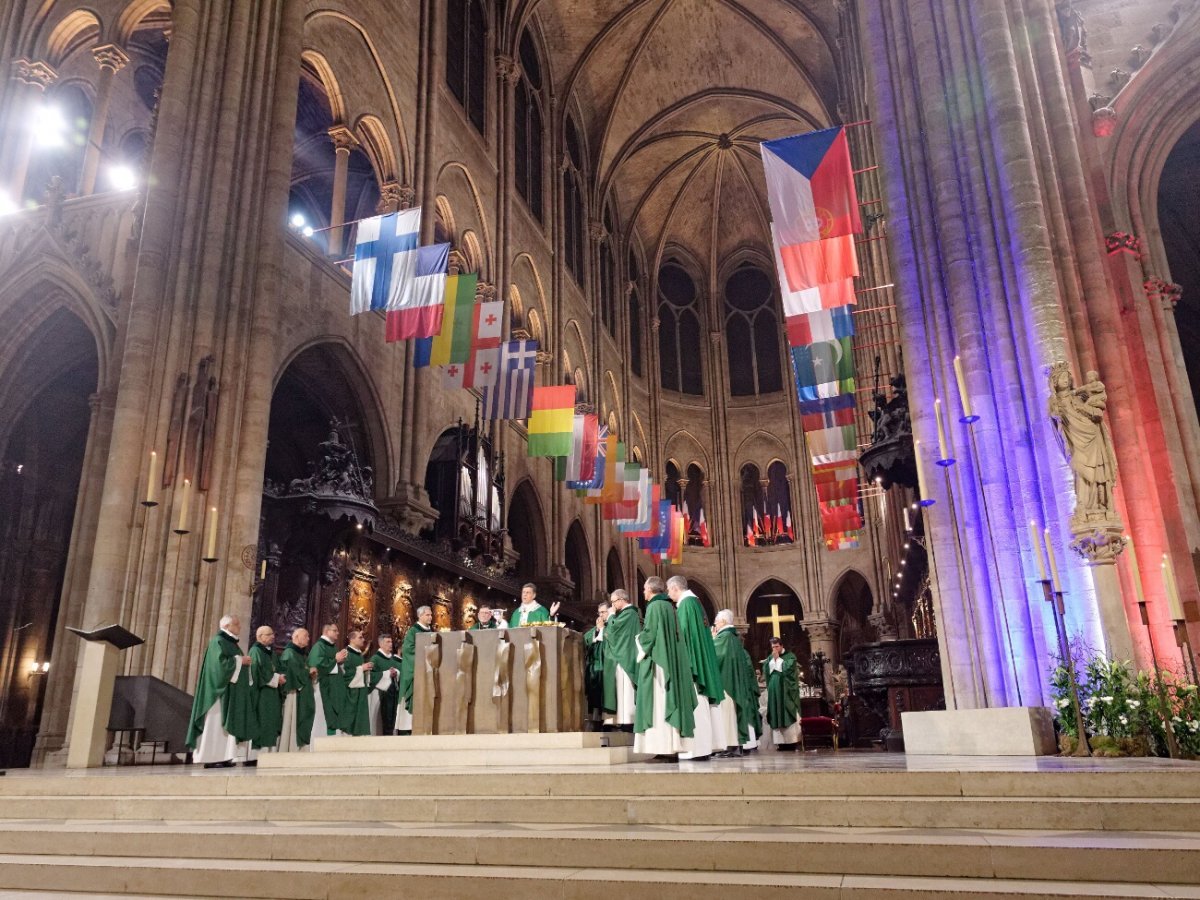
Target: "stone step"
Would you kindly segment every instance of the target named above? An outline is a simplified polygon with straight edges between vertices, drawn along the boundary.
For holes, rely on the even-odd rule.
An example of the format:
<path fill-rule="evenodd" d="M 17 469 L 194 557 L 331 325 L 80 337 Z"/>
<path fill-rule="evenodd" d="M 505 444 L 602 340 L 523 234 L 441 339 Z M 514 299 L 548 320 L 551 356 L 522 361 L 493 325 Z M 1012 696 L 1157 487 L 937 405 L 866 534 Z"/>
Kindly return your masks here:
<path fill-rule="evenodd" d="M 377 746 L 359 745 L 354 738 L 331 738 L 319 740 L 313 752 L 275 753 L 259 756 L 258 766 L 259 770 L 320 770 L 343 766 L 356 769 L 382 767 L 392 769 L 419 769 L 423 771 L 439 767 L 520 766 L 534 758 L 541 765 L 606 767 L 623 765 L 649 759 L 648 755 L 634 753 L 631 746 L 517 749 L 490 749 L 484 755 L 477 749 L 451 748 L 402 748 L 381 744 Z M 328 747 L 326 742 L 345 741 L 345 746 Z M 364 738 L 363 741 L 386 741 L 381 738 Z"/>
<path fill-rule="evenodd" d="M 1024 772 L 1004 771 L 755 771 L 736 759 L 674 765 L 634 764 L 617 771 L 580 767 L 573 769 L 494 766 L 482 755 L 467 768 L 453 771 L 435 768 L 419 774 L 382 768 L 354 771 L 332 767 L 326 771 L 226 769 L 205 770 L 195 766 L 131 767 L 79 771 L 13 770 L 0 780 L 0 800 L 17 797 L 154 796 L 241 796 L 252 793 L 299 797 L 390 797 L 418 792 L 429 795 L 492 796 L 500 784 L 506 793 L 536 796 L 611 795 L 807 798 L 867 796 L 973 798 L 1027 797 L 1045 799 L 1139 799 L 1200 800 L 1200 765 L 1141 771 Z M 247 784 L 247 778 L 270 779 L 268 783 Z"/>
<path fill-rule="evenodd" d="M 209 858 L 151 860 L 126 857 L 0 854 L 0 888 L 26 888 L 29 884 L 53 892 L 78 891 L 182 897 L 292 898 L 298 900 L 356 900 L 367 895 L 420 897 L 424 900 L 505 900 L 509 898 L 552 900 L 673 900 L 829 900 L 854 897 L 891 898 L 1020 898 L 1026 900 L 1069 898 L 1200 898 L 1200 888 L 1194 886 L 1092 882 L 1083 885 L 1034 880 L 842 875 L 764 874 L 667 870 L 655 871 L 555 866 L 459 866 L 382 863 L 299 862 L 290 860 L 243 861 Z"/>
<path fill-rule="evenodd" d="M 601 862 L 609 868 L 794 874 L 1023 879 L 1116 882 L 1132 878 L 1170 884 L 1200 884 L 1200 834 L 1009 831 L 844 828 L 558 827 L 543 824 L 526 827 L 425 827 L 406 823 L 210 824 L 148 822 L 126 823 L 8 823 L 0 823 L 0 854 L 21 855 L 47 852 L 81 857 L 210 858 L 233 860 L 309 860 L 323 848 L 335 847 L 342 863 L 387 863 L 432 865 L 537 866 L 550 859 L 558 867 L 587 868 Z"/>
<path fill-rule="evenodd" d="M 357 795 L 332 792 L 317 796 L 301 796 L 265 789 L 266 781 L 241 781 L 241 795 L 55 796 L 48 792 L 33 802 L 0 802 L 0 820 L 45 819 L 241 821 L 311 821 L 327 819 L 331 801 L 359 809 L 375 802 L 381 815 L 421 823 L 549 823 L 553 824 L 874 827 L 1044 829 L 1079 831 L 1192 831 L 1200 820 L 1200 799 L 1099 799 L 1023 797 L 824 796 L 820 797 L 596 795 L 558 796 L 513 794 L 503 777 L 493 778 L 493 796 L 427 793 L 411 793 Z"/>
<path fill-rule="evenodd" d="M 565 750 L 633 746 L 633 734 L 621 732 L 563 732 L 557 733 L 466 734 L 455 735 L 321 736 L 314 738 L 312 746 L 317 753 L 360 752 L 374 752 L 394 750 L 473 750 L 477 752 L 476 761 L 490 760 L 493 750 Z"/>

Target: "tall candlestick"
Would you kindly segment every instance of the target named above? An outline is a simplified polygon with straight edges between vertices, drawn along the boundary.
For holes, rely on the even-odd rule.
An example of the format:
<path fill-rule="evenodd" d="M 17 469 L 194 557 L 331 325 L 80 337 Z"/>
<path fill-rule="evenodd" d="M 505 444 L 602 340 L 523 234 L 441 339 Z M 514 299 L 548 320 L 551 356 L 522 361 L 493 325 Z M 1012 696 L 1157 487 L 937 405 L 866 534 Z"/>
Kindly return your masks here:
<path fill-rule="evenodd" d="M 151 451 L 146 493 L 143 505 L 150 507 L 158 505 L 158 493 L 160 477 L 160 466 L 156 451 Z"/>
<path fill-rule="evenodd" d="M 1047 527 L 1044 532 L 1046 551 L 1050 570 L 1052 586 L 1055 593 L 1061 593 L 1062 590 L 1056 558 L 1052 543 L 1050 529 Z"/>
<path fill-rule="evenodd" d="M 912 526 L 908 507 L 907 505 L 902 508 L 904 528 L 906 534 L 912 532 Z"/>
<path fill-rule="evenodd" d="M 1037 564 L 1039 576 L 1039 581 L 1046 581 L 1046 573 L 1042 543 L 1042 535 L 1034 520 L 1030 520 L 1029 524 L 1029 528 L 1031 539 L 1031 543 L 1035 556 Z"/>
<path fill-rule="evenodd" d="M 217 507 L 214 506 L 209 508 L 206 535 L 206 546 L 204 560 L 216 560 L 217 530 L 218 512 Z"/>
<path fill-rule="evenodd" d="M 1184 621 L 1184 614 L 1172 563 L 1168 554 L 1164 552 L 1163 561 L 1164 582 L 1166 589 L 1170 616 L 1173 621 Z"/>
<path fill-rule="evenodd" d="M 1146 600 L 1144 594 L 1141 579 L 1140 569 L 1133 541 L 1129 535 L 1126 535 L 1129 561 L 1130 565 L 1131 573 L 1135 588 L 1135 595 L 1139 604 L 1145 604 Z"/>
<path fill-rule="evenodd" d="M 184 534 L 188 533 L 188 517 L 190 501 L 190 481 L 185 478 L 180 490 L 181 495 L 179 503 L 179 514 L 177 526 L 175 530 L 176 534 Z"/>
<path fill-rule="evenodd" d="M 266 558 L 261 561 L 260 572 L 260 580 L 265 581 L 267 573 L 267 568 L 268 566 Z"/>
<path fill-rule="evenodd" d="M 966 424 L 970 424 L 978 421 L 979 417 L 973 413 L 970 398 L 967 389 L 964 374 L 960 357 L 956 355 L 954 358 L 954 367 L 963 413 L 960 421 Z"/>
<path fill-rule="evenodd" d="M 941 466 L 947 466 L 952 465 L 955 461 L 950 451 L 948 438 L 945 430 L 940 398 L 936 398 L 934 404 L 936 424 L 937 428 L 939 456 L 937 464 Z"/>
<path fill-rule="evenodd" d="M 925 474 L 921 452 L 921 443 L 919 439 L 914 439 L 914 455 L 918 486 L 918 491 L 921 496 L 920 506 L 927 507 L 933 505 L 936 501 L 928 495 L 926 487 L 928 483 Z"/>

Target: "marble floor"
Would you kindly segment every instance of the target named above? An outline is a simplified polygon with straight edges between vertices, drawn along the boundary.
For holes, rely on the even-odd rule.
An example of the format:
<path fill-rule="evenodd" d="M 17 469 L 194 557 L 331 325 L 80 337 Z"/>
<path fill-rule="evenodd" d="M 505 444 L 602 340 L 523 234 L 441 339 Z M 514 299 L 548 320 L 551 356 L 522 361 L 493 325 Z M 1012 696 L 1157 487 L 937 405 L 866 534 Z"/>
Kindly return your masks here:
<path fill-rule="evenodd" d="M 981 756 L 917 756 L 895 753 L 849 750 L 821 750 L 799 753 L 764 752 L 740 758 L 717 759 L 701 762 L 635 762 L 612 768 L 610 772 L 776 773 L 835 772 L 845 773 L 892 772 L 1083 772 L 1130 773 L 1175 771 L 1200 773 L 1200 762 L 1150 758 L 1111 759 L 1107 758 Z M 42 769 L 17 769 L 7 771 L 8 778 L 69 777 L 143 777 L 155 775 L 274 777 L 288 770 L 259 771 L 254 768 L 205 769 L 196 765 L 144 765 L 84 770 Z M 484 770 L 495 773 L 520 772 L 527 774 L 556 773 L 595 773 L 597 768 L 589 766 L 486 766 L 486 753 L 481 753 L 481 765 L 464 769 L 460 767 L 431 768 L 425 771 L 468 772 L 478 774 Z M 305 774 L 346 773 L 345 767 L 304 769 Z M 354 768 L 357 774 L 393 769 Z"/>

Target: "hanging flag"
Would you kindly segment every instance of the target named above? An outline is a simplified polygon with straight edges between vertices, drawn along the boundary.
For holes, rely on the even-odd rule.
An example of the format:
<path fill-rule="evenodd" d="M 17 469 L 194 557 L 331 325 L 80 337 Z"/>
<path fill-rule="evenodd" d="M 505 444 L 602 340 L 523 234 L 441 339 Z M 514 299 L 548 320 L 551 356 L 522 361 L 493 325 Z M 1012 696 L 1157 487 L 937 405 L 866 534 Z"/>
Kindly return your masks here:
<path fill-rule="evenodd" d="M 745 545 L 751 547 L 755 545 L 755 536 L 751 524 L 747 522 L 746 526 Z"/>
<path fill-rule="evenodd" d="M 682 510 L 681 510 L 685 525 L 685 530 L 690 534 L 692 524 L 686 499 L 683 499 Z"/>
<path fill-rule="evenodd" d="M 813 466 L 819 466 L 841 461 L 851 461 L 857 459 L 857 428 L 853 425 L 847 425 L 806 432 L 806 436 Z"/>
<path fill-rule="evenodd" d="M 699 517 L 699 530 L 702 546 L 707 547 L 711 547 L 711 542 L 703 507 L 701 507 Z"/>
<path fill-rule="evenodd" d="M 760 538 L 764 535 L 758 513 L 757 506 L 753 510 L 753 533 L 755 538 Z"/>
<path fill-rule="evenodd" d="M 649 470 L 643 469 L 645 480 L 639 487 L 645 488 L 644 492 L 639 498 L 636 517 L 629 521 L 618 523 L 618 530 L 624 537 L 635 537 L 648 536 L 653 533 L 654 517 L 661 490 L 659 486 L 650 483 Z"/>
<path fill-rule="evenodd" d="M 400 306 L 388 310 L 386 314 L 385 331 L 385 340 L 389 342 L 433 336 L 440 331 L 443 315 L 447 265 L 450 243 L 417 247 L 415 276 L 412 280 L 409 292 L 402 297 Z"/>
<path fill-rule="evenodd" d="M 595 477 L 597 459 L 599 448 L 599 432 L 598 417 L 594 414 L 577 415 L 574 420 L 574 436 L 572 444 L 572 453 L 567 461 L 565 476 L 568 486 L 589 482 Z"/>
<path fill-rule="evenodd" d="M 788 538 L 794 543 L 795 541 L 795 537 L 790 510 L 787 512 L 785 525 Z"/>
<path fill-rule="evenodd" d="M 673 516 L 673 524 L 670 543 L 667 555 L 668 562 L 676 565 L 682 561 L 682 553 L 686 538 L 683 526 L 682 515 L 672 506 Z"/>
<path fill-rule="evenodd" d="M 567 481 L 567 487 L 576 491 L 580 494 L 590 490 L 598 490 L 603 487 L 604 481 L 609 432 L 606 423 L 598 426 L 596 434 L 596 447 L 592 466 L 593 474 L 589 480 Z"/>
<path fill-rule="evenodd" d="M 475 303 L 473 312 L 472 336 L 467 359 L 462 365 L 452 364 L 443 369 L 444 384 L 448 387 L 471 388 L 489 387 L 497 381 L 499 372 L 499 345 L 504 301 L 492 301 L 485 303 Z"/>
<path fill-rule="evenodd" d="M 765 538 L 769 540 L 773 537 L 772 526 L 772 520 L 764 504 L 764 509 L 762 518 L 763 524 L 763 533 Z"/>
<path fill-rule="evenodd" d="M 860 274 L 853 234 L 807 243 L 784 245 L 773 226 L 772 237 L 774 244 L 777 273 L 786 300 L 790 294 L 792 302 L 796 302 L 798 295 L 813 296 L 807 292 L 818 291 L 822 309 L 854 302 L 852 279 Z"/>
<path fill-rule="evenodd" d="M 781 504 L 777 504 L 777 513 L 775 519 L 777 525 L 778 533 L 777 537 L 786 537 L 791 539 L 790 528 L 790 509 L 788 516 L 787 525 L 785 523 L 782 511 Z"/>
<path fill-rule="evenodd" d="M 846 394 L 854 395 L 855 387 L 852 342 L 851 338 L 843 338 L 837 341 L 822 342 L 805 347 L 794 347 L 791 351 L 794 375 L 800 401 L 825 399 Z"/>
<path fill-rule="evenodd" d="M 668 545 L 671 522 L 671 513 L 673 506 L 669 500 L 660 499 L 653 533 L 650 537 L 640 538 L 638 542 L 640 549 L 654 556 L 663 552 Z"/>
<path fill-rule="evenodd" d="M 406 292 L 411 293 L 411 284 L 417 269 L 417 251 L 421 217 L 420 207 L 362 220 L 358 225 L 351 288 L 351 314 L 355 315 L 374 310 L 403 309 Z"/>
<path fill-rule="evenodd" d="M 478 280 L 476 273 L 449 276 L 446 280 L 442 326 L 436 335 L 415 341 L 414 367 L 422 367 L 432 365 L 439 366 L 468 362 L 475 325 L 475 298 Z"/>
<path fill-rule="evenodd" d="M 761 146 L 768 196 L 773 220 L 785 245 L 799 244 L 862 231 L 848 143 L 844 127 L 836 127 L 765 142 Z"/>
<path fill-rule="evenodd" d="M 576 389 L 574 385 L 534 387 L 531 410 L 528 423 L 527 455 L 532 456 L 568 456 L 572 450 L 574 408 L 576 400 Z"/>
<path fill-rule="evenodd" d="M 786 324 L 789 346 L 796 347 L 827 341 L 833 341 L 854 336 L 853 304 L 830 309 L 825 309 L 814 312 L 787 316 Z"/>
<path fill-rule="evenodd" d="M 602 485 L 596 490 L 589 491 L 584 502 L 591 504 L 600 504 L 618 502 L 623 498 L 623 484 L 619 476 L 624 473 L 625 457 L 625 448 L 623 443 L 617 440 L 616 436 L 610 433 L 607 439 L 604 479 Z"/>
<path fill-rule="evenodd" d="M 500 347 L 499 375 L 495 384 L 484 389 L 482 407 L 484 417 L 489 420 L 507 420 L 529 418 L 536 366 L 538 341 L 508 341 Z"/>

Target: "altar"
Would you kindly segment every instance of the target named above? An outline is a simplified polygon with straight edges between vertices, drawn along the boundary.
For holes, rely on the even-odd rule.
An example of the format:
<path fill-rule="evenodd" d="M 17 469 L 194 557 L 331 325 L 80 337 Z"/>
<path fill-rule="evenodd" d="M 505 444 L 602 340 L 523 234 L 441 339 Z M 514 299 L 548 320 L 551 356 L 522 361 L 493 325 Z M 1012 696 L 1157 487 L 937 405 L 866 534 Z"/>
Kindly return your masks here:
<path fill-rule="evenodd" d="M 418 636 L 415 647 L 413 714 L 413 735 L 562 733 L 583 731 L 586 712 L 583 679 L 583 642 L 580 633 L 550 623 L 530 627 L 490 630 L 434 632 Z"/>

